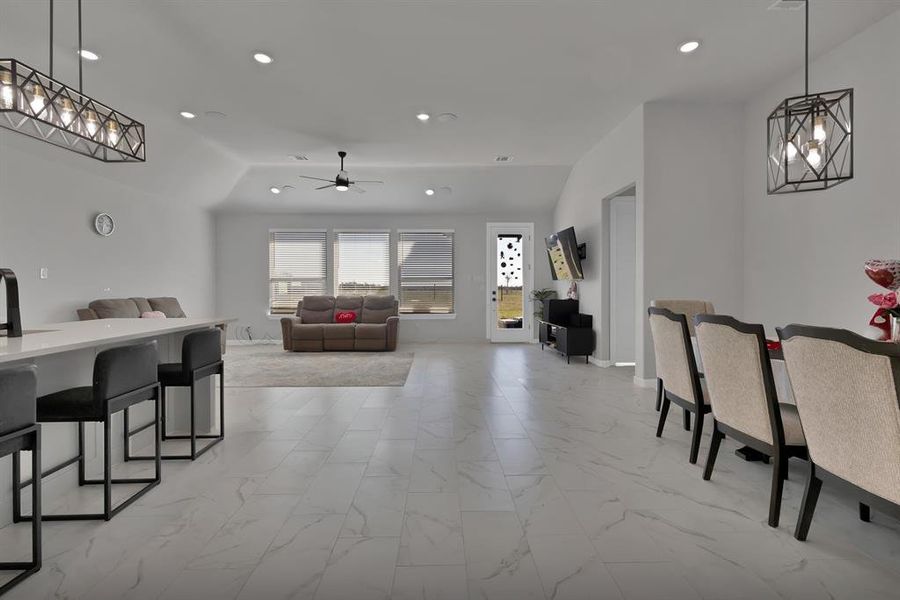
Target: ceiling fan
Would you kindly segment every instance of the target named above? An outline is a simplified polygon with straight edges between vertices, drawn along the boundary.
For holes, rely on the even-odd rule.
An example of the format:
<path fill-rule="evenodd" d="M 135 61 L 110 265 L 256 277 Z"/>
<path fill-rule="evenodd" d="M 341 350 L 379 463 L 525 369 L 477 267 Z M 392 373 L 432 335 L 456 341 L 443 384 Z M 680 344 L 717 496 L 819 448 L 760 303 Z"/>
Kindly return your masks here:
<path fill-rule="evenodd" d="M 329 184 L 316 188 L 318 190 L 333 188 L 337 191 L 344 192 L 352 190 L 358 193 L 365 193 L 365 189 L 358 187 L 359 183 L 374 184 L 383 184 L 383 181 L 371 180 L 350 180 L 348 173 L 344 170 L 344 160 L 347 155 L 346 151 L 339 151 L 338 154 L 340 158 L 340 170 L 334 180 L 302 175 L 298 177 L 306 179 L 329 182 Z"/>

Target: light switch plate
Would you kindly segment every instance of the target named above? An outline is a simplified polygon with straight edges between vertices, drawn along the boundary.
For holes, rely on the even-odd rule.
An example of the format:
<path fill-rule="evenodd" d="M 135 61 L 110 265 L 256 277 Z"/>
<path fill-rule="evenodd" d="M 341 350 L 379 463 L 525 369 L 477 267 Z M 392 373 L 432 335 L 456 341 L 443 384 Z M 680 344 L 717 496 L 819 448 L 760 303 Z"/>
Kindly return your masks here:
<path fill-rule="evenodd" d="M 46 267 L 41 267 L 40 270 L 40 279 L 44 280 L 48 279 L 49 275 L 49 269 Z"/>

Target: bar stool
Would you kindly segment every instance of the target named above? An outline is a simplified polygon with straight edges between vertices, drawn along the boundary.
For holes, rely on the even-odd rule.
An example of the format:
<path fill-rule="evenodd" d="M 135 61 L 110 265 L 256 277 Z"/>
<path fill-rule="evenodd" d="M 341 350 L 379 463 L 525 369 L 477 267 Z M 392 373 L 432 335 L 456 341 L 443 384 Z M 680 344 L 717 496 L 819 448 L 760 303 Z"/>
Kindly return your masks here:
<path fill-rule="evenodd" d="M 155 410 L 155 423 L 160 423 L 160 397 L 156 371 L 159 358 L 155 341 L 103 350 L 96 356 L 93 373 L 93 385 L 74 388 L 39 397 L 37 401 L 37 421 L 42 422 L 75 422 L 78 426 L 78 455 L 42 473 L 40 477 L 45 477 L 73 464 L 78 463 L 78 485 L 104 485 L 104 508 L 102 513 L 85 513 L 44 515 L 44 521 L 111 519 L 161 482 L 161 453 L 160 428 L 156 426 L 155 445 L 155 477 L 137 478 L 112 478 L 111 424 L 113 415 L 141 402 L 153 401 Z M 104 479 L 86 479 L 85 443 L 84 426 L 86 422 L 103 422 L 104 442 Z M 112 503 L 112 484 L 147 484 L 115 507 Z M 14 486 L 14 492 L 17 497 L 21 489 L 33 483 L 29 481 Z M 16 510 L 15 520 L 31 520 L 31 516 L 22 515 Z"/>
<path fill-rule="evenodd" d="M 36 424 L 35 412 L 36 394 L 36 370 L 34 366 L 22 366 L 0 370 L 0 458 L 12 454 L 14 487 L 20 476 L 20 451 L 28 451 L 32 452 L 32 472 L 40 472 L 40 425 Z M 0 596 L 29 576 L 40 570 L 42 562 L 41 537 L 41 489 L 39 479 L 34 487 L 32 497 L 32 513 L 35 517 L 32 522 L 32 560 L 28 562 L 0 562 L 0 570 L 19 570 L 24 571 L 0 587 Z M 18 492 L 13 496 L 14 514 L 20 512 L 20 498 Z"/>
<path fill-rule="evenodd" d="M 221 334 L 218 328 L 189 333 L 184 337 L 182 347 L 182 363 L 159 364 L 158 377 L 161 387 L 162 416 L 161 420 L 162 440 L 190 440 L 190 454 L 162 455 L 163 460 L 194 460 L 224 439 L 224 362 L 222 361 Z M 216 374 L 220 375 L 219 398 L 219 434 L 198 434 L 196 430 L 196 382 Z M 171 435 L 167 433 L 166 418 L 166 391 L 167 387 L 190 387 L 190 435 Z M 132 430 L 129 429 L 128 411 L 125 410 L 125 460 L 149 460 L 153 457 L 131 455 L 128 441 L 130 437 L 149 426 L 145 425 Z M 197 451 L 197 439 L 204 440 L 214 440 Z"/>

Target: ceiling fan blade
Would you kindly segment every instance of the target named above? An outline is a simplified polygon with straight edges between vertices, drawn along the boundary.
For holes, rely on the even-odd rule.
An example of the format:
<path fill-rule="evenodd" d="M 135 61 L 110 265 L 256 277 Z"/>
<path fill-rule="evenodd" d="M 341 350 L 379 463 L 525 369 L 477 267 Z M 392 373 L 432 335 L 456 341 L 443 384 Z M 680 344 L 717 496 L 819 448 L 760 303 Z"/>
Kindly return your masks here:
<path fill-rule="evenodd" d="M 349 188 L 353 191 L 357 193 L 362 194 L 366 193 L 366 189 L 361 188 L 354 184 Z"/>
<path fill-rule="evenodd" d="M 316 177 L 302 175 L 298 175 L 299 178 L 321 181 L 329 182 L 333 182 L 333 180 L 332 179 L 328 179 Z"/>
<path fill-rule="evenodd" d="M 314 189 L 317 190 L 321 190 L 330 188 L 335 187 L 335 184 L 332 183 L 332 184 L 316 188 Z"/>
<path fill-rule="evenodd" d="M 384 184 L 384 182 L 383 181 L 373 180 L 356 180 L 351 183 L 357 184 L 355 183 L 379 184 Z"/>

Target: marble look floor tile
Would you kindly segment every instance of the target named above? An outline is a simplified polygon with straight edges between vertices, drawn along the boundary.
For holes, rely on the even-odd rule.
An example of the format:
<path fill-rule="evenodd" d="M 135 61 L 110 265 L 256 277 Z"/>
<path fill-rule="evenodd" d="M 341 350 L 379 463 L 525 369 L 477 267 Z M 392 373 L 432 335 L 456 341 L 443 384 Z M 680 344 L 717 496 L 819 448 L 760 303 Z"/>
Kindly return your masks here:
<path fill-rule="evenodd" d="M 544 599 L 543 590 L 527 539 L 514 512 L 491 511 L 487 512 L 462 512 L 464 545 L 470 596 L 475 598 Z"/>
<path fill-rule="evenodd" d="M 408 567 L 402 566 L 396 567 L 391 600 L 462 600 L 468 598 L 466 572 L 465 567 L 461 565 L 450 565 L 448 566 L 414 566 Z"/>
<path fill-rule="evenodd" d="M 341 532 L 341 537 L 357 537 L 400 536 L 403 523 L 403 518 L 409 484 L 409 479 L 404 477 L 363 477 L 349 510 Z"/>
<path fill-rule="evenodd" d="M 371 457 L 378 442 L 380 433 L 376 431 L 348 431 L 335 447 L 328 459 L 329 463 L 343 463 L 356 462 L 367 463 Z"/>
<path fill-rule="evenodd" d="M 376 445 L 375 449 L 366 469 L 366 476 L 403 476 L 407 477 L 411 475 L 415 441 L 408 440 L 381 439 Z"/>
<path fill-rule="evenodd" d="M 523 527 L 529 536 L 540 535 L 560 535 L 584 532 L 568 502 L 556 485 L 552 477 L 548 475 L 507 476 L 507 483 L 512 494 L 516 509 Z"/>
<path fill-rule="evenodd" d="M 501 468 L 499 461 L 469 461 L 458 463 L 460 507 L 464 511 L 485 511 L 490 510 L 505 511 L 514 510 L 514 505 Z"/>
<path fill-rule="evenodd" d="M 224 600 L 236 598 L 244 583 L 250 576 L 252 569 L 248 568 L 237 568 L 233 569 L 203 570 L 184 569 L 160 597 L 160 600 L 195 600 L 199 598 L 215 598 Z"/>
<path fill-rule="evenodd" d="M 622 563 L 606 565 L 626 600 L 701 600 L 701 596 L 690 586 L 678 566 L 673 563 L 659 562 L 661 563 Z"/>
<path fill-rule="evenodd" d="M 294 514 L 347 514 L 366 467 L 365 463 L 326 463 L 311 480 L 308 487 L 294 510 Z"/>
<path fill-rule="evenodd" d="M 331 553 L 344 519 L 343 515 L 303 515 L 288 518 L 241 590 L 238 600 L 275 599 L 307 600 L 313 598 L 326 564 Z"/>
<path fill-rule="evenodd" d="M 572 600 L 597 599 L 622 600 L 621 592 L 591 543 L 584 534 L 532 536 L 528 534 L 528 542 L 547 598 L 554 600 Z"/>
<path fill-rule="evenodd" d="M 463 551 L 462 526 L 458 493 L 412 493 L 407 496 L 406 509 L 398 561 L 398 565 L 465 565 L 465 557 Z"/>
<path fill-rule="evenodd" d="M 301 494 L 306 490 L 311 478 L 325 462 L 329 455 L 327 451 L 304 451 L 294 451 L 287 455 L 280 465 L 271 471 L 266 478 L 259 485 L 256 492 L 262 494 Z"/>
<path fill-rule="evenodd" d="M 457 471 L 457 463 L 454 451 L 434 450 L 415 450 L 413 458 L 410 492 L 457 492 L 459 488 L 459 479 Z"/>
<path fill-rule="evenodd" d="M 374 599 L 381 600 L 389 597 L 393 579 L 397 552 L 399 545 L 399 538 L 382 537 L 378 538 L 339 538 L 329 559 L 320 584 L 315 596 L 316 600 L 363 600 Z"/>
<path fill-rule="evenodd" d="M 498 457 L 505 475 L 524 475 L 547 474 L 548 472 L 541 455 L 529 438 L 507 438 L 494 440 Z"/>

